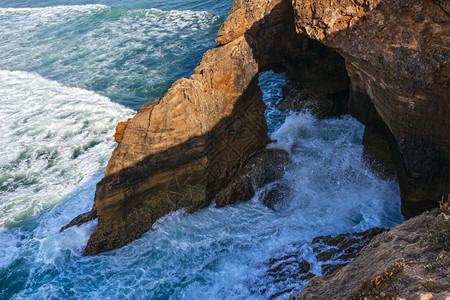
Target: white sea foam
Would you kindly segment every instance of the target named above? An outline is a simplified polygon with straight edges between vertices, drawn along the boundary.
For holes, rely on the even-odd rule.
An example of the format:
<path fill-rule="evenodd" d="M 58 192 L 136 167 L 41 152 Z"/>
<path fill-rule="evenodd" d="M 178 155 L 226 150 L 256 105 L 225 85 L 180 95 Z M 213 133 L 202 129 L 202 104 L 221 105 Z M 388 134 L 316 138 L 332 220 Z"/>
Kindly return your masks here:
<path fill-rule="evenodd" d="M 48 12 L 57 13 L 70 11 L 79 12 L 89 12 L 91 11 L 109 9 L 110 7 L 105 5 L 99 4 L 87 4 L 85 5 L 70 5 L 64 6 L 66 5 L 52 6 L 46 7 L 24 8 L 0 8 L 0 14 L 13 13 L 17 14 L 18 13 L 24 13 L 28 14 L 33 13 L 39 13 L 41 16 L 45 16 Z"/>
<path fill-rule="evenodd" d="M 400 212 L 400 203 L 398 186 L 394 179 L 389 180 L 382 178 L 375 172 L 371 171 L 363 157 L 361 139 L 364 127 L 354 119 L 348 116 L 336 119 L 318 120 L 308 113 L 294 113 L 287 117 L 285 123 L 272 135 L 272 139 L 278 141 L 270 147 L 283 149 L 289 152 L 292 162 L 283 179 L 283 183 L 290 187 L 290 205 L 293 219 L 301 219 L 306 224 L 310 223 L 319 224 L 325 230 L 322 234 L 336 234 L 342 232 L 364 230 L 374 226 L 387 227 L 395 225 L 401 217 Z"/>
<path fill-rule="evenodd" d="M 93 92 L 76 88 L 69 88 L 35 74 L 25 72 L 0 70 L 0 100 L 2 107 L 0 111 L 0 130 L 2 145 L 0 149 L 0 229 L 6 225 L 12 225 L 35 214 L 56 203 L 78 186 L 82 185 L 86 180 L 104 167 L 115 145 L 112 138 L 116 122 L 130 116 L 132 111 L 112 102 L 107 98 Z"/>
<path fill-rule="evenodd" d="M 2 246 L 0 248 L 0 270 L 1 270 L 10 264 L 16 259 L 18 258 L 20 250 L 20 238 L 16 235 L 12 233 L 0 232 L 0 241 Z"/>
<path fill-rule="evenodd" d="M 37 71 L 49 78 L 55 79 L 65 84 L 86 89 L 101 90 L 110 96 L 141 99 L 129 101 L 146 101 L 142 99 L 160 96 L 163 91 L 161 84 L 168 85 L 167 80 L 173 76 L 173 80 L 184 75 L 191 70 L 183 70 L 187 61 L 191 61 L 190 52 L 198 56 L 205 50 L 205 44 L 212 44 L 212 37 L 204 42 L 198 42 L 209 35 L 209 30 L 220 18 L 204 11 L 188 11 L 148 9 L 125 11 L 117 11 L 103 5 L 87 5 L 85 6 L 64 6 L 23 9 L 4 9 L 0 11 L 0 68 L 12 70 Z M 144 103 L 131 104 L 137 108 Z M 194 60 L 192 68 L 198 62 Z"/>
<path fill-rule="evenodd" d="M 148 232 L 141 238 L 120 249 L 90 257 L 81 257 L 82 249 L 95 223 L 69 229 L 60 235 L 57 230 L 68 213 L 72 215 L 86 210 L 89 197 L 93 196 L 98 175 L 71 194 L 67 199 L 45 213 L 39 220 L 39 224 L 24 242 L 32 251 L 27 251 L 23 244 L 10 258 L 26 257 L 33 262 L 25 288 L 20 291 L 18 298 L 43 298 L 54 297 L 65 298 L 73 296 L 71 289 L 76 286 L 76 297 L 93 298 L 139 298 L 208 299 L 266 299 L 288 288 L 294 293 L 298 292 L 304 282 L 290 278 L 276 283 L 268 276 L 270 259 L 280 258 L 280 264 L 290 262 L 286 258 L 296 251 L 297 259 L 307 261 L 311 266 L 311 273 L 321 274 L 320 265 L 312 251 L 311 238 L 321 234 L 332 234 L 365 229 L 372 226 L 391 226 L 400 221 L 398 191 L 394 182 L 383 180 L 368 170 L 361 157 L 362 150 L 361 143 L 362 126 L 350 117 L 320 121 L 307 114 L 293 114 L 287 118 L 286 123 L 271 136 L 278 139 L 278 145 L 288 142 L 292 161 L 280 183 L 285 184 L 290 191 L 275 212 L 260 203 L 264 189 L 258 191 L 253 200 L 219 209 L 212 206 L 192 214 L 180 210 L 163 217 L 154 224 L 154 230 Z M 275 298 L 282 299 L 287 298 L 287 293 Z"/>
<path fill-rule="evenodd" d="M 107 11 L 111 8 L 109 6 L 97 4 L 91 4 L 87 5 L 61 6 L 56 6 L 33 8 L 0 8 L 0 22 L 2 31 L 18 38 L 21 36 L 15 36 L 19 32 L 26 32 L 44 26 L 53 26 L 79 18 L 81 16 L 87 16 Z"/>
<path fill-rule="evenodd" d="M 154 230 L 123 248 L 91 257 L 82 257 L 83 249 L 96 221 L 58 233 L 59 228 L 75 216 L 90 209 L 97 183 L 113 148 L 112 135 L 117 121 L 127 119 L 133 112 L 96 93 L 77 88 L 71 88 L 33 73 L 4 71 L 0 72 L 0 194 L 0 259 L 0 274 L 3 286 L 0 297 L 21 299 L 72 298 L 103 299 L 129 298 L 216 299 L 265 299 L 280 292 L 280 288 L 291 287 L 293 294 L 301 288 L 302 282 L 297 281 L 274 283 L 267 276 L 267 261 L 274 257 L 283 257 L 296 247 L 302 258 L 310 263 L 314 274 L 320 274 L 320 267 L 312 252 L 310 241 L 314 236 L 366 229 L 372 226 L 391 227 L 400 221 L 398 188 L 393 181 L 382 179 L 368 169 L 363 160 L 361 142 L 362 126 L 350 117 L 320 121 L 305 113 L 290 115 L 282 127 L 271 136 L 279 142 L 271 146 L 289 150 L 291 162 L 279 183 L 285 185 L 286 197 L 273 211 L 259 202 L 267 187 L 259 190 L 251 201 L 217 209 L 212 206 L 190 215 L 181 210 L 168 215 L 154 224 Z M 67 84 L 90 87 L 98 84 L 101 90 L 114 95 L 140 89 L 146 90 L 179 72 L 181 61 L 201 39 L 197 36 L 217 21 L 217 17 L 205 12 L 181 11 L 164 11 L 153 9 L 116 12 L 106 6 L 92 5 L 35 9 L 0 10 L 0 66 L 10 69 L 39 70 L 56 78 L 63 78 Z M 277 98 L 282 97 L 279 88 L 283 83 L 272 82 L 268 84 Z M 268 291 L 262 296 L 254 287 L 258 284 L 266 286 Z M 285 115 L 274 113 L 282 121 Z"/>

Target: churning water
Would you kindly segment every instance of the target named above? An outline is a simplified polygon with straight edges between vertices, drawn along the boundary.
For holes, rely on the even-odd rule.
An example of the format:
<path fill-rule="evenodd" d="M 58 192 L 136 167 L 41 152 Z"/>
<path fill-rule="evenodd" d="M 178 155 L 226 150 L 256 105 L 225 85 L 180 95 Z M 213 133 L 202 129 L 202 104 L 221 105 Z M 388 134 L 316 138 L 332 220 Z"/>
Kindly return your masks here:
<path fill-rule="evenodd" d="M 0 1 L 0 299 L 244 299 L 265 299 L 275 295 L 284 300 L 290 295 L 281 291 L 299 292 L 305 282 L 287 279 L 276 283 L 267 274 L 267 261 L 290 251 L 293 244 L 299 245 L 301 258 L 311 264 L 313 273 L 320 274 L 320 264 L 314 257 L 310 243 L 314 236 L 365 230 L 373 226 L 390 227 L 401 221 L 399 191 L 395 181 L 383 179 L 370 170 L 362 158 L 361 139 L 364 127 L 350 117 L 319 121 L 306 112 L 287 114 L 276 111 L 275 104 L 279 99 L 285 77 L 271 73 L 261 73 L 260 82 L 268 108 L 266 114 L 272 138 L 278 141 L 270 146 L 289 151 L 291 161 L 279 182 L 285 189 L 286 198 L 273 211 L 261 204 L 259 197 L 267 188 L 261 189 L 251 201 L 217 209 L 212 206 L 190 215 L 181 210 L 164 217 L 154 225 L 154 230 L 121 249 L 90 257 L 83 257 L 82 252 L 96 221 L 59 233 L 59 228 L 92 206 L 95 189 L 115 145 L 112 139 L 116 123 L 132 116 L 140 106 L 157 98 L 178 78 L 189 76 L 205 50 L 213 46 L 214 35 L 232 5 L 230 0 L 222 2 L 189 0 L 183 1 L 138 0 L 131 1 L 103 0 L 90 5 L 86 0 Z"/>

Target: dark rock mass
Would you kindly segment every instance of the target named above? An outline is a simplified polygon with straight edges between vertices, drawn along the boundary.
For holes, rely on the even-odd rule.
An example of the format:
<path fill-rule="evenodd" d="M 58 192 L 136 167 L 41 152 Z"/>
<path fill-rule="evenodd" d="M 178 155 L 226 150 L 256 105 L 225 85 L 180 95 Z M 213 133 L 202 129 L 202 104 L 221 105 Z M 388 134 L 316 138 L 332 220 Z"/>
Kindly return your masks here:
<path fill-rule="evenodd" d="M 293 1 L 297 31 L 334 49 L 344 57 L 347 71 L 350 79 L 350 91 L 349 108 L 354 116 L 367 126 L 375 136 L 384 136 L 395 165 L 402 195 L 402 211 L 405 216 L 409 217 L 431 207 L 435 207 L 440 198 L 448 193 L 450 188 L 450 120 L 449 41 L 450 34 L 449 19 L 450 5 L 448 1 L 417 0 L 375 0 L 363 1 L 355 0 L 305 1 Z M 383 125 L 373 124 L 377 114 Z M 365 136 L 367 143 L 369 138 L 369 134 Z"/>

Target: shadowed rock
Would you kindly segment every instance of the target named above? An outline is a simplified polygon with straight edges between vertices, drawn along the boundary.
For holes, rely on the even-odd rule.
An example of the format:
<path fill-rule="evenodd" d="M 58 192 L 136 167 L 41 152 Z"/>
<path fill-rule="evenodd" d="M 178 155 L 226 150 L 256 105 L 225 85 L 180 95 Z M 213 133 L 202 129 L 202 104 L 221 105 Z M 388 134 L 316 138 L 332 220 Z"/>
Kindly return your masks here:
<path fill-rule="evenodd" d="M 318 261 L 326 263 L 321 266 L 323 275 L 327 275 L 339 269 L 351 261 L 367 243 L 377 235 L 383 232 L 385 229 L 377 228 L 373 228 L 363 232 L 343 234 L 333 237 L 330 235 L 317 237 L 312 240 L 313 250 L 316 255 Z"/>
<path fill-rule="evenodd" d="M 73 226 L 79 226 L 85 223 L 95 219 L 97 218 L 97 216 L 96 211 L 95 206 L 91 211 L 84 213 L 76 217 L 66 225 L 61 228 L 60 231 L 61 232 Z"/>
<path fill-rule="evenodd" d="M 242 170 L 227 187 L 218 193 L 215 198 L 216 206 L 221 207 L 234 203 L 247 200 L 253 197 L 255 193 L 254 187 L 260 188 L 267 184 L 275 181 L 282 177 L 284 173 L 284 168 L 287 163 L 289 158 L 288 153 L 283 150 L 275 149 L 265 149 L 253 156 Z"/>
<path fill-rule="evenodd" d="M 402 194 L 402 212 L 407 218 L 431 207 L 435 207 L 441 196 L 448 194 L 450 187 L 450 100 L 449 96 L 450 84 L 449 46 L 450 27 L 449 2 L 426 0 L 372 0 L 368 1 L 350 0 L 314 1 L 294 0 L 293 5 L 296 16 L 296 25 L 297 31 L 334 49 L 345 58 L 346 67 L 351 83 L 349 108 L 351 113 L 369 128 L 372 134 L 366 134 L 365 143 L 373 146 L 378 143 L 368 141 L 383 137 L 387 142 L 371 148 L 376 152 L 389 151 L 392 158 L 381 158 L 381 161 L 390 160 L 394 162 Z M 379 115 L 383 128 L 373 123 L 374 114 Z"/>
<path fill-rule="evenodd" d="M 277 106 L 277 108 L 283 111 L 293 111 L 297 112 L 306 110 L 320 119 L 327 118 L 336 117 L 344 113 L 347 113 L 347 104 L 349 95 L 347 89 L 333 94 L 329 94 L 317 92 L 314 94 L 309 94 L 298 82 L 289 82 L 282 87 L 283 98 Z"/>
<path fill-rule="evenodd" d="M 264 51 L 254 46 L 263 44 L 257 41 L 267 36 L 256 37 L 244 32 L 233 35 L 224 45 L 206 52 L 190 79 L 181 79 L 174 83 L 164 96 L 153 103 L 144 105 L 135 117 L 118 125 L 115 138 L 119 143 L 106 167 L 105 176 L 97 185 L 94 204 L 98 218 L 98 225 L 89 240 L 85 250 L 86 256 L 120 247 L 139 237 L 150 229 L 156 220 L 169 212 L 182 208 L 192 212 L 208 205 L 217 197 L 220 206 L 251 198 L 252 192 L 248 186 L 236 184 L 252 156 L 263 149 L 268 142 L 266 121 L 263 114 L 265 107 L 258 84 L 258 73 L 264 64 L 270 64 L 262 56 L 263 52 L 271 58 L 265 51 L 277 51 L 277 44 L 273 38 Z M 295 34 L 293 23 L 293 13 L 286 1 L 276 1 L 259 7 L 262 13 L 254 21 L 264 23 L 261 28 L 277 27 L 270 34 L 275 35 L 280 32 Z M 291 17 L 288 23 L 291 29 L 285 30 L 283 23 L 287 12 Z M 285 56 L 281 52 L 272 58 L 278 60 Z M 267 168 L 265 176 L 278 177 L 278 173 L 269 174 Z M 232 35 L 221 29 L 219 36 Z"/>

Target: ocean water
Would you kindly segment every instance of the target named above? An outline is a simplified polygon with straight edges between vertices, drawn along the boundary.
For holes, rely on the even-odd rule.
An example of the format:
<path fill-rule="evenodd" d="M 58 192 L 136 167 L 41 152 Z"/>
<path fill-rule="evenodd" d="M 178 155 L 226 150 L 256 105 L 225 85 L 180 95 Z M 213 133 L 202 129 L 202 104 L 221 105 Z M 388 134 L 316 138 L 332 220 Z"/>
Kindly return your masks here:
<path fill-rule="evenodd" d="M 277 141 L 268 147 L 285 149 L 290 155 L 290 162 L 278 183 L 284 187 L 286 196 L 273 210 L 264 206 L 259 199 L 271 186 L 260 189 L 252 200 L 219 209 L 210 207 L 189 215 L 181 209 L 158 220 L 153 230 L 123 248 L 90 257 L 83 257 L 82 252 L 96 221 L 59 233 L 59 228 L 92 206 L 96 185 L 115 146 L 112 137 L 116 123 L 134 115 L 139 107 L 160 97 L 177 78 L 189 76 L 205 51 L 213 46 L 216 33 L 233 1 L 161 0 L 124 1 L 0 0 L 0 299 L 265 299 L 272 298 L 285 299 L 301 290 L 304 281 L 287 278 L 276 282 L 268 275 L 270 259 L 292 253 L 294 244 L 299 257 L 309 263 L 314 274 L 320 275 L 321 265 L 312 254 L 311 239 L 318 235 L 362 231 L 374 226 L 390 228 L 401 221 L 399 190 L 395 180 L 383 178 L 371 171 L 362 157 L 363 126 L 349 116 L 327 120 L 317 120 L 307 112 L 283 113 L 275 108 L 281 97 L 281 88 L 286 80 L 283 75 L 268 72 L 260 74 L 260 84 L 268 107 L 266 113 L 271 138 Z"/>

